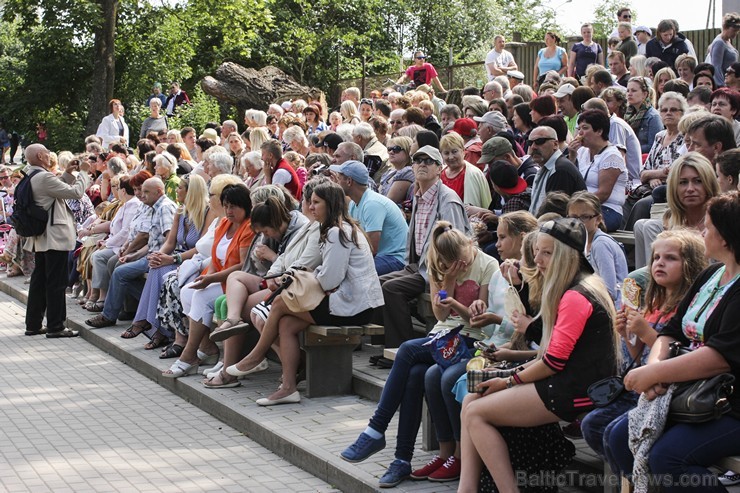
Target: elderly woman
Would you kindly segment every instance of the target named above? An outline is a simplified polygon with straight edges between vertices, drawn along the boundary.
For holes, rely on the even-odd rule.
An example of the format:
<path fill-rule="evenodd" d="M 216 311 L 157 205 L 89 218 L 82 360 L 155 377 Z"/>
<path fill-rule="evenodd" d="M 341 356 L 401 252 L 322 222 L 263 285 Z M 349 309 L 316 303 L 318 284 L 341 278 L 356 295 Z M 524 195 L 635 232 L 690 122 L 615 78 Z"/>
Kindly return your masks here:
<path fill-rule="evenodd" d="M 267 122 L 267 115 L 264 111 L 252 109 L 245 110 L 244 123 L 250 128 L 265 127 Z"/>
<path fill-rule="evenodd" d="M 212 178 L 221 174 L 231 174 L 233 162 L 232 158 L 225 150 L 219 146 L 216 146 L 207 153 L 204 160 L 204 165 L 205 171 L 210 178 Z"/>
<path fill-rule="evenodd" d="M 260 151 L 250 151 L 242 156 L 241 167 L 244 177 L 244 181 L 247 187 L 251 190 L 265 184 L 264 165 Z"/>
<path fill-rule="evenodd" d="M 103 147 L 107 149 L 113 142 L 121 141 L 125 144 L 129 144 L 129 129 L 123 117 L 124 112 L 124 108 L 120 100 L 116 99 L 112 99 L 109 103 L 110 114 L 103 118 L 97 129 L 96 135 L 101 138 Z"/>
<path fill-rule="evenodd" d="M 285 130 L 285 132 L 281 135 L 283 140 L 291 150 L 305 157 L 310 153 L 308 139 L 306 138 L 306 134 L 302 128 L 298 126 L 291 126 Z"/>
<path fill-rule="evenodd" d="M 708 201 L 719 194 L 719 185 L 714 168 L 709 160 L 697 152 L 689 152 L 678 159 L 672 164 L 667 180 L 667 200 L 669 210 L 663 220 L 655 219 L 643 219 L 636 222 L 634 227 L 635 237 L 635 268 L 644 267 L 647 263 L 647 255 L 655 238 L 663 229 L 688 228 L 703 231 L 705 227 L 704 220 Z"/>
<path fill-rule="evenodd" d="M 736 144 L 740 146 L 740 123 L 736 119 L 740 110 L 740 94 L 735 90 L 726 87 L 722 87 L 712 92 L 710 103 L 710 112 L 723 117 L 732 123 Z"/>
<path fill-rule="evenodd" d="M 174 337 L 174 332 L 161 328 L 156 313 L 160 293 L 165 276 L 176 269 L 185 260 L 192 258 L 196 254 L 195 244 L 206 231 L 208 226 L 217 216 L 217 211 L 208 208 L 208 191 L 205 181 L 199 176 L 195 175 L 181 180 L 177 190 L 178 207 L 173 220 L 173 225 L 166 240 L 159 251 L 151 252 L 148 257 L 150 268 L 133 324 L 127 331 L 128 338 L 134 337 L 143 331 L 151 341 L 143 347 L 148 350 L 158 348 Z"/>
<path fill-rule="evenodd" d="M 212 323 L 215 300 L 224 293 L 225 285 L 229 274 L 240 269 L 246 259 L 248 249 L 254 236 L 249 216 L 252 208 L 249 190 L 242 184 L 226 186 L 221 193 L 220 200 L 226 214 L 215 230 L 209 268 L 191 283 L 183 287 L 180 293 L 184 310 L 189 317 L 189 334 L 188 341 L 179 359 L 167 370 L 162 373 L 163 377 L 177 378 L 197 372 L 199 363 L 218 362 L 219 348 L 208 339 L 209 328 Z M 198 351 L 200 346 L 204 351 Z"/>
<path fill-rule="evenodd" d="M 465 204 L 480 208 L 487 209 L 492 200 L 490 191 L 484 173 L 474 165 L 466 162 L 464 158 L 464 139 L 458 134 L 453 132 L 442 137 L 440 141 L 439 149 L 443 159 L 444 167 L 440 177 L 442 182 L 456 192 Z"/>
<path fill-rule="evenodd" d="M 155 173 L 162 181 L 165 185 L 165 194 L 172 200 L 177 202 L 177 190 L 180 183 L 180 178 L 176 175 L 177 167 L 177 159 L 171 154 L 167 152 L 163 152 L 154 158 Z"/>
<path fill-rule="evenodd" d="M 622 225 L 622 207 L 625 201 L 625 192 L 627 181 L 627 171 L 625 161 L 621 151 L 609 142 L 610 122 L 609 116 L 601 110 L 586 110 L 578 118 L 578 134 L 568 146 L 570 160 L 577 164 L 587 186 L 587 190 L 598 197 L 602 205 L 602 216 L 608 232 L 615 231 Z"/>
<path fill-rule="evenodd" d="M 628 107 L 624 117 L 625 121 L 630 124 L 640 142 L 642 153 L 648 153 L 650 150 L 655 139 L 656 134 L 663 129 L 659 113 L 655 110 L 650 90 L 649 81 L 646 77 L 632 77 L 629 81 L 627 87 L 627 97 Z"/>
<path fill-rule="evenodd" d="M 166 117 L 161 114 L 162 102 L 157 98 L 152 98 L 149 103 L 150 111 L 150 116 L 143 121 L 140 132 L 140 139 L 144 139 L 149 132 L 158 132 L 162 130 L 167 131 L 168 129 L 168 125 Z"/>
<path fill-rule="evenodd" d="M 565 49 L 558 46 L 561 40 L 559 36 L 553 32 L 547 32 L 544 39 L 546 47 L 539 50 L 537 54 L 537 58 L 534 67 L 532 80 L 535 90 L 544 80 L 545 74 L 551 70 L 556 71 L 559 75 L 564 75 L 568 67 L 568 55 Z"/>
<path fill-rule="evenodd" d="M 740 341 L 737 320 L 740 315 L 740 282 L 740 224 L 737 220 L 740 209 L 740 197 L 737 191 L 709 200 L 704 221 L 704 242 L 707 256 L 718 261 L 702 272 L 679 304 L 675 314 L 659 334 L 651 350 L 647 365 L 632 370 L 623 378 L 626 389 L 635 391 L 651 401 L 666 393 L 669 384 L 686 382 L 728 373 L 740 378 Z M 724 486 L 716 484 L 714 474 L 706 467 L 722 458 L 740 454 L 740 421 L 737 416 L 740 411 L 740 402 L 736 393 L 729 397 L 730 412 L 714 420 L 699 424 L 673 423 L 669 421 L 648 452 L 650 473 L 667 480 L 662 482 L 664 492 L 687 491 L 685 487 L 671 486 L 682 484 L 702 485 L 700 491 L 726 491 Z M 605 438 L 610 454 L 620 473 L 628 475 L 633 471 L 633 456 L 628 443 L 628 420 L 625 416 L 610 426 L 610 431 Z M 670 358 L 672 342 L 678 342 L 691 353 Z"/>
<path fill-rule="evenodd" d="M 415 179 L 411 163 L 410 149 L 413 143 L 412 139 L 408 137 L 395 137 L 390 140 L 387 147 L 389 156 L 389 162 L 393 167 L 381 176 L 379 192 L 387 197 L 399 206 L 406 200 L 412 185 Z"/>

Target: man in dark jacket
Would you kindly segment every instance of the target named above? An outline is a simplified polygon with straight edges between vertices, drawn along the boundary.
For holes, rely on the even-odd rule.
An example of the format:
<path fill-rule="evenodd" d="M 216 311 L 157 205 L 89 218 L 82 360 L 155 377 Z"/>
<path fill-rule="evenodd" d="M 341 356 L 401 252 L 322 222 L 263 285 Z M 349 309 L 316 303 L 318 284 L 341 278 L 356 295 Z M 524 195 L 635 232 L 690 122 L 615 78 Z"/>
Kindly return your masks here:
<path fill-rule="evenodd" d="M 679 55 L 690 52 L 684 35 L 677 32 L 672 21 L 668 20 L 663 20 L 658 24 L 656 37 L 649 41 L 646 45 L 646 57 L 657 57 L 666 63 L 675 70 L 675 61 Z"/>

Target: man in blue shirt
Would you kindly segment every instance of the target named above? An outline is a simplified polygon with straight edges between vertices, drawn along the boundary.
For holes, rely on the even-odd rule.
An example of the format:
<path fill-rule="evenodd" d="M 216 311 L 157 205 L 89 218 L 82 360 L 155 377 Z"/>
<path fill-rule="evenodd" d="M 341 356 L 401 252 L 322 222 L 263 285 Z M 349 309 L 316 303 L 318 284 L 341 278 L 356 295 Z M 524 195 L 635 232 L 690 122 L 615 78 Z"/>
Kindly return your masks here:
<path fill-rule="evenodd" d="M 330 170 L 336 172 L 338 176 L 338 182 L 351 201 L 349 208 L 349 212 L 352 218 L 359 222 L 360 226 L 367 234 L 374 256 L 376 270 L 379 276 L 385 274 L 403 269 L 406 252 L 406 241 L 408 233 L 408 227 L 401 211 L 395 203 L 386 197 L 372 190 L 368 189 L 369 175 L 367 168 L 363 163 L 355 160 L 349 160 L 340 165 L 330 165 Z"/>

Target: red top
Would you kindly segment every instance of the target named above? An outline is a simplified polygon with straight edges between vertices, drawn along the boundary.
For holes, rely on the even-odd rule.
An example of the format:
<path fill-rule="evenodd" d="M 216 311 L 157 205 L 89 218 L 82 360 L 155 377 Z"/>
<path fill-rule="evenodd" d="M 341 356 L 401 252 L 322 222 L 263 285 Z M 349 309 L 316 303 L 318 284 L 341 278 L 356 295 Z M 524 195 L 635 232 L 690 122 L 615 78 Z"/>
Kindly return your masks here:
<path fill-rule="evenodd" d="M 543 357 L 543 362 L 554 371 L 558 372 L 563 370 L 575 346 L 583 332 L 587 321 L 593 312 L 593 306 L 584 295 L 574 290 L 568 290 L 563 295 L 558 307 L 558 313 L 546 354 Z"/>
<path fill-rule="evenodd" d="M 455 177 L 451 179 L 447 177 L 447 167 L 441 174 L 441 180 L 443 184 L 455 191 L 458 196 L 464 201 L 464 188 L 466 168 L 467 167 L 463 166 L 462 171 Z"/>
<path fill-rule="evenodd" d="M 298 176 L 293 168 L 285 159 L 281 159 L 275 168 L 275 172 L 279 169 L 283 169 L 291 174 L 291 181 L 284 185 L 299 202 L 301 199 L 302 189 L 300 185 L 300 181 Z"/>

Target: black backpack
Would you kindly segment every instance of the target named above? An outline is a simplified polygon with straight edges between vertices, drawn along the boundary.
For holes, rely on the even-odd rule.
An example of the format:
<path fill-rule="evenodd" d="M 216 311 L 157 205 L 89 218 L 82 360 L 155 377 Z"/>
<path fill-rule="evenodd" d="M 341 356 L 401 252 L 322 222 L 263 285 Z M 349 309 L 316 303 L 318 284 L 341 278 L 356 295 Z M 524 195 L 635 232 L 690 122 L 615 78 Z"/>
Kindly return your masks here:
<path fill-rule="evenodd" d="M 25 237 L 31 237 L 43 234 L 46 229 L 48 218 L 48 211 L 36 204 L 33 198 L 31 183 L 32 177 L 43 170 L 37 170 L 29 175 L 22 171 L 24 176 L 15 188 L 13 213 L 10 218 L 10 222 L 14 227 L 18 235 Z"/>

